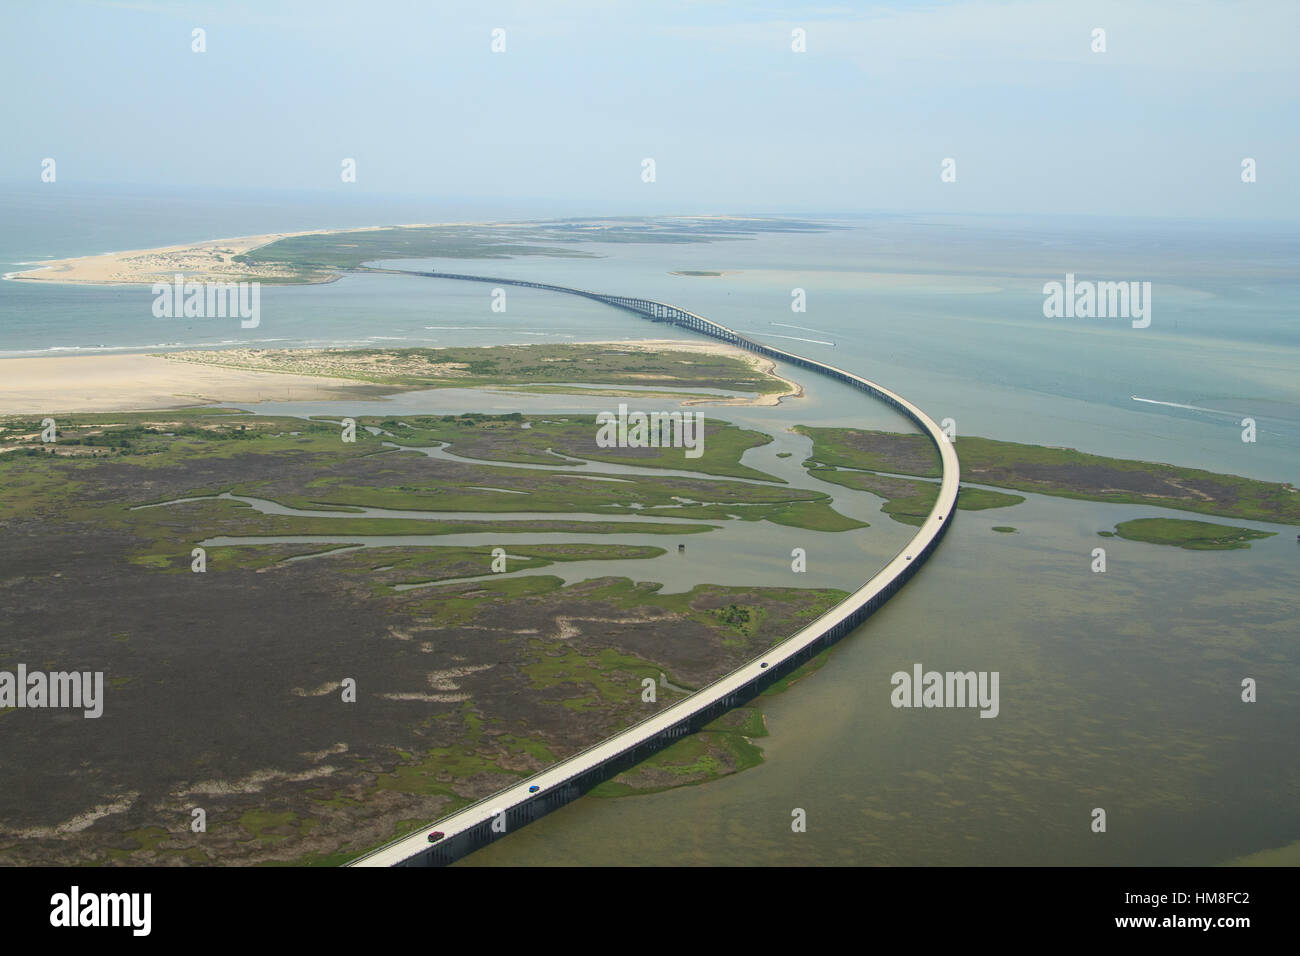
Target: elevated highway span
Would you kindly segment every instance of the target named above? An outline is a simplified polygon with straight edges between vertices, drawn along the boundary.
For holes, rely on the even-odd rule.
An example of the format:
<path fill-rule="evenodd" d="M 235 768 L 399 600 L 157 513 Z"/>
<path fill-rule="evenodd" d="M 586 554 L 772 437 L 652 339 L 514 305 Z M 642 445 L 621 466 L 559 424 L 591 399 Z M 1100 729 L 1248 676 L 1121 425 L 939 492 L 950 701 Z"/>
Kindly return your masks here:
<path fill-rule="evenodd" d="M 912 539 L 864 585 L 792 636 L 705 687 L 623 731 L 536 774 L 353 861 L 350 866 L 444 866 L 567 803 L 599 783 L 631 767 L 681 737 L 693 733 L 732 708 L 748 700 L 859 626 L 904 585 L 936 548 L 951 521 L 959 490 L 959 463 L 953 446 L 933 419 L 898 394 L 850 372 L 746 338 L 724 326 L 669 304 L 641 298 L 607 295 L 548 284 L 452 273 L 382 270 L 429 277 L 528 287 L 588 297 L 651 319 L 684 327 L 767 357 L 830 376 L 894 407 L 916 424 L 933 442 L 941 457 L 942 475 L 937 503 Z M 445 835 L 431 845 L 427 836 L 437 830 Z"/>

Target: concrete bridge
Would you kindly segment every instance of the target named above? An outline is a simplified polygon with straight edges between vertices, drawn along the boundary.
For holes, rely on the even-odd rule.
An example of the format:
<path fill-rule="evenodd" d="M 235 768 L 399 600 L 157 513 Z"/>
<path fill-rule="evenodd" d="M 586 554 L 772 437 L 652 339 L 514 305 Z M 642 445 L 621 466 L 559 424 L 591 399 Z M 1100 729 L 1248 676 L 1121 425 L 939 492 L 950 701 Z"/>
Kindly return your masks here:
<path fill-rule="evenodd" d="M 914 422 L 936 447 L 941 459 L 942 475 L 936 504 L 911 540 L 881 569 L 851 595 L 793 635 L 728 674 L 627 729 L 540 772 L 351 862 L 351 866 L 431 866 L 448 864 L 563 805 L 753 697 L 858 627 L 909 580 L 935 549 L 952 520 L 959 489 L 959 463 L 953 446 L 933 419 L 896 393 L 847 371 L 755 341 L 696 314 L 656 300 L 602 294 L 543 283 L 451 273 L 384 270 L 388 272 L 534 288 L 583 296 L 659 321 L 687 328 L 778 361 L 828 375 L 892 406 Z M 432 845 L 427 836 L 437 830 L 445 835 Z"/>

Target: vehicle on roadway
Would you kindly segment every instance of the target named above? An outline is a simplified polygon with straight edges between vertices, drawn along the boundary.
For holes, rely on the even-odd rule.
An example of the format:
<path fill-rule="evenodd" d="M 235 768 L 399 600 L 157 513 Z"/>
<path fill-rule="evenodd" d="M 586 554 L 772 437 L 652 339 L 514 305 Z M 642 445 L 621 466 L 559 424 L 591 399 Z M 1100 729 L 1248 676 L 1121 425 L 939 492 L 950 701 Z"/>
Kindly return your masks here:
<path fill-rule="evenodd" d="M 445 833 L 442 831 L 434 831 L 428 834 L 428 842 L 433 843 L 437 842 L 445 837 Z"/>
<path fill-rule="evenodd" d="M 937 546 L 946 524 L 946 512 L 927 518 L 914 538 L 886 565 L 848 597 L 771 650 L 786 664 L 795 659 L 797 654 L 844 637 L 878 609 L 908 579 L 916 568 Z M 751 340 L 696 315 L 675 311 L 688 316 L 690 322 L 671 320 L 674 325 L 700 332 L 774 360 L 817 371 L 867 393 L 893 407 L 915 423 L 939 451 L 942 466 L 938 506 L 955 506 L 960 483 L 960 470 L 953 444 L 944 440 L 942 430 L 923 411 L 895 393 L 847 371 Z M 558 781 L 610 763 L 612 757 L 628 754 L 641 744 L 684 724 L 685 718 L 702 713 L 706 707 L 730 706 L 735 694 L 753 678 L 749 663 L 608 739 L 550 768 L 548 779 Z M 639 300 L 607 296 L 543 284 L 446 273 L 414 273 L 431 277 L 509 284 L 573 293 L 648 316 Z M 421 854 L 413 845 L 419 839 L 413 836 L 399 839 L 348 864 L 352 866 L 393 866 L 415 861 Z M 460 834 L 490 821 L 495 814 L 487 812 L 496 795 L 458 812 L 448 823 Z M 540 786 L 529 786 L 527 796 L 538 794 Z M 652 310 L 664 309 L 663 303 L 650 303 Z M 918 555 L 907 553 L 919 545 Z"/>

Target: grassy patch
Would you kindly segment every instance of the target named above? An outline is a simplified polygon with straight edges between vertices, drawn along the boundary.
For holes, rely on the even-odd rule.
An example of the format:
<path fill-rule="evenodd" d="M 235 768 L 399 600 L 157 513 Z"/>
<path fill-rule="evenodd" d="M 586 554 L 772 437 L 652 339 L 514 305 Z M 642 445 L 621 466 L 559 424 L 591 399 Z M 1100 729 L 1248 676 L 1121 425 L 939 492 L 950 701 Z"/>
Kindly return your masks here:
<path fill-rule="evenodd" d="M 348 551 L 329 558 L 331 572 L 347 574 L 365 574 L 381 592 L 395 585 L 408 585 L 491 574 L 500 563 L 494 548 L 485 547 L 377 547 Z M 505 549 L 504 573 L 544 567 L 553 563 L 593 560 L 628 560 L 653 558 L 668 553 L 665 549 L 647 546 L 588 544 L 513 545 Z"/>
<path fill-rule="evenodd" d="M 748 356 L 668 349 L 659 350 L 618 345 L 566 344 L 540 344 L 480 347 L 353 349 L 268 349 L 209 350 L 166 353 L 165 359 L 236 368 L 333 377 L 409 388 L 478 387 L 505 385 L 579 384 L 700 389 L 709 388 L 760 394 L 785 393 L 787 384 L 761 371 Z"/>
<path fill-rule="evenodd" d="M 621 217 L 616 219 L 551 221 L 494 225 L 462 224 L 399 226 L 286 237 L 231 258 L 258 277 L 271 276 L 286 282 L 326 281 L 345 271 L 363 270 L 368 262 L 408 259 L 448 259 L 489 260 L 528 256 L 576 258 L 598 258 L 594 254 L 575 249 L 574 242 L 595 240 L 605 243 L 695 243 L 752 237 L 766 233 L 800 233 L 829 231 L 838 227 L 792 219 L 706 220 L 663 217 Z"/>
<path fill-rule="evenodd" d="M 974 511 L 1013 506 L 1026 500 L 1023 496 L 966 486 L 961 486 L 958 501 L 958 509 Z"/>
<path fill-rule="evenodd" d="M 708 724 L 698 732 L 675 742 L 636 766 L 593 788 L 591 795 L 601 797 L 620 797 L 637 795 L 703 783 L 746 770 L 763 762 L 763 751 L 752 740 L 768 735 L 762 710 L 754 706 L 741 706 L 730 711 Z M 784 692 L 795 683 L 819 670 L 827 661 L 833 648 L 822 652 L 765 690 L 760 697 Z"/>
<path fill-rule="evenodd" d="M 607 648 L 589 652 L 571 647 L 563 642 L 551 642 L 535 639 L 529 642 L 534 655 L 521 667 L 535 690 L 562 689 L 564 706 L 579 712 L 595 709 L 606 703 L 639 699 L 643 680 L 648 678 L 657 682 L 661 669 L 658 665 Z"/>
<path fill-rule="evenodd" d="M 703 730 L 673 743 L 640 763 L 634 768 L 596 786 L 588 793 L 598 797 L 618 797 L 657 792 L 682 786 L 704 783 L 757 766 L 762 762 L 762 750 L 740 733 Z"/>
<path fill-rule="evenodd" d="M 452 454 L 490 461 L 559 465 L 566 463 L 555 454 L 596 461 L 730 477 L 741 477 L 783 484 L 783 480 L 739 463 L 747 450 L 771 443 L 771 436 L 716 420 L 705 420 L 700 457 L 689 458 L 682 447 L 602 448 L 597 443 L 598 428 L 593 416 L 524 416 L 514 413 L 504 415 L 467 414 L 455 416 L 410 416 L 361 419 L 364 424 L 381 427 L 395 443 L 416 448 L 445 442 Z"/>
<path fill-rule="evenodd" d="M 764 690 L 763 695 L 774 695 L 784 692 L 799 681 L 815 673 L 825 665 L 834 647 L 822 651 L 787 675 L 777 681 Z"/>
<path fill-rule="evenodd" d="M 1267 532 L 1200 521 L 1165 518 L 1131 519 L 1116 525 L 1116 532 L 1121 538 L 1148 543 L 1175 546 L 1192 550 L 1219 550 L 1248 549 L 1251 541 L 1274 536 L 1276 532 Z"/>
<path fill-rule="evenodd" d="M 239 823 L 255 840 L 265 843 L 274 843 L 292 838 L 305 836 L 319 824 L 315 818 L 299 818 L 295 811 L 249 810 L 240 815 Z"/>
<path fill-rule="evenodd" d="M 872 472 L 844 470 L 825 466 L 813 466 L 808 469 L 811 474 L 822 480 L 871 493 L 886 499 L 880 510 L 896 521 L 915 526 L 922 525 L 933 508 L 938 495 L 938 483 L 877 474 Z M 957 506 L 959 510 L 981 510 L 1013 506 L 1026 500 L 1022 496 L 963 486 L 959 494 Z"/>
<path fill-rule="evenodd" d="M 1300 491 L 1290 484 L 1264 481 L 1160 463 L 1112 458 L 1069 449 L 1001 441 L 971 436 L 958 439 L 957 446 L 963 475 L 977 483 L 1054 496 L 1116 503 L 1156 505 L 1207 514 L 1287 524 L 1300 524 Z M 799 426 L 796 430 L 814 439 L 814 460 L 827 465 L 916 476 L 936 476 L 938 458 L 922 436 L 873 431 Z M 839 477 L 819 476 L 846 484 L 856 479 L 843 478 L 852 472 L 838 472 Z M 963 500 L 973 490 L 962 489 Z"/>

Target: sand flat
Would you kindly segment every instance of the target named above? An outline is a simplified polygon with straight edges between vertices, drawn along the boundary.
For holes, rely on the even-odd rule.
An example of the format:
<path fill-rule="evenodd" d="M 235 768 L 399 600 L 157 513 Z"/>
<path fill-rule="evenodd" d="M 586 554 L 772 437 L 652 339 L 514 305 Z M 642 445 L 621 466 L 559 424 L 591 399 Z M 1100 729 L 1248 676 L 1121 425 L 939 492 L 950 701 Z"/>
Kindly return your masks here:
<path fill-rule="evenodd" d="M 425 228 L 456 225 L 484 225 L 479 223 L 425 223 L 277 233 L 202 241 L 194 243 L 47 261 L 35 264 L 33 268 L 7 274 L 6 279 L 63 283 L 105 284 L 171 282 L 178 272 L 191 281 L 226 281 L 295 278 L 298 282 L 327 281 L 337 276 L 313 280 L 302 277 L 297 269 L 268 266 L 250 267 L 233 261 L 234 257 L 281 239 L 298 236 L 354 233 L 394 228 Z"/>
<path fill-rule="evenodd" d="M 130 354 L 0 359 L 0 414 L 49 414 L 163 409 L 219 403 L 250 405 L 260 401 L 320 401 L 360 397 L 373 398 L 379 391 L 374 384 L 351 380 L 260 371 L 168 361 L 156 354 Z M 386 387 L 381 391 L 392 392 L 401 389 Z"/>
<path fill-rule="evenodd" d="M 232 349 L 166 353 L 0 358 L 0 414 L 48 414 L 166 409 L 221 403 L 251 406 L 262 401 L 325 401 L 373 398 L 410 390 L 411 385 L 388 385 L 325 374 L 306 374 L 245 366 L 258 363 L 265 350 Z M 682 351 L 738 356 L 787 383 L 787 392 L 752 397 L 684 399 L 682 405 L 777 405 L 781 399 L 803 396 L 800 384 L 776 375 L 774 362 L 722 343 L 669 340 L 646 340 L 597 343 L 640 351 Z M 290 356 L 295 350 L 273 350 Z"/>
<path fill-rule="evenodd" d="M 150 249 L 120 251 L 99 255 L 47 261 L 27 271 L 11 273 L 5 278 L 64 283 L 88 283 L 99 284 L 171 282 L 177 272 L 191 280 L 220 279 L 232 280 L 253 274 L 248 268 L 232 261 L 233 257 L 283 238 L 314 233 L 281 233 L 216 240 Z"/>

